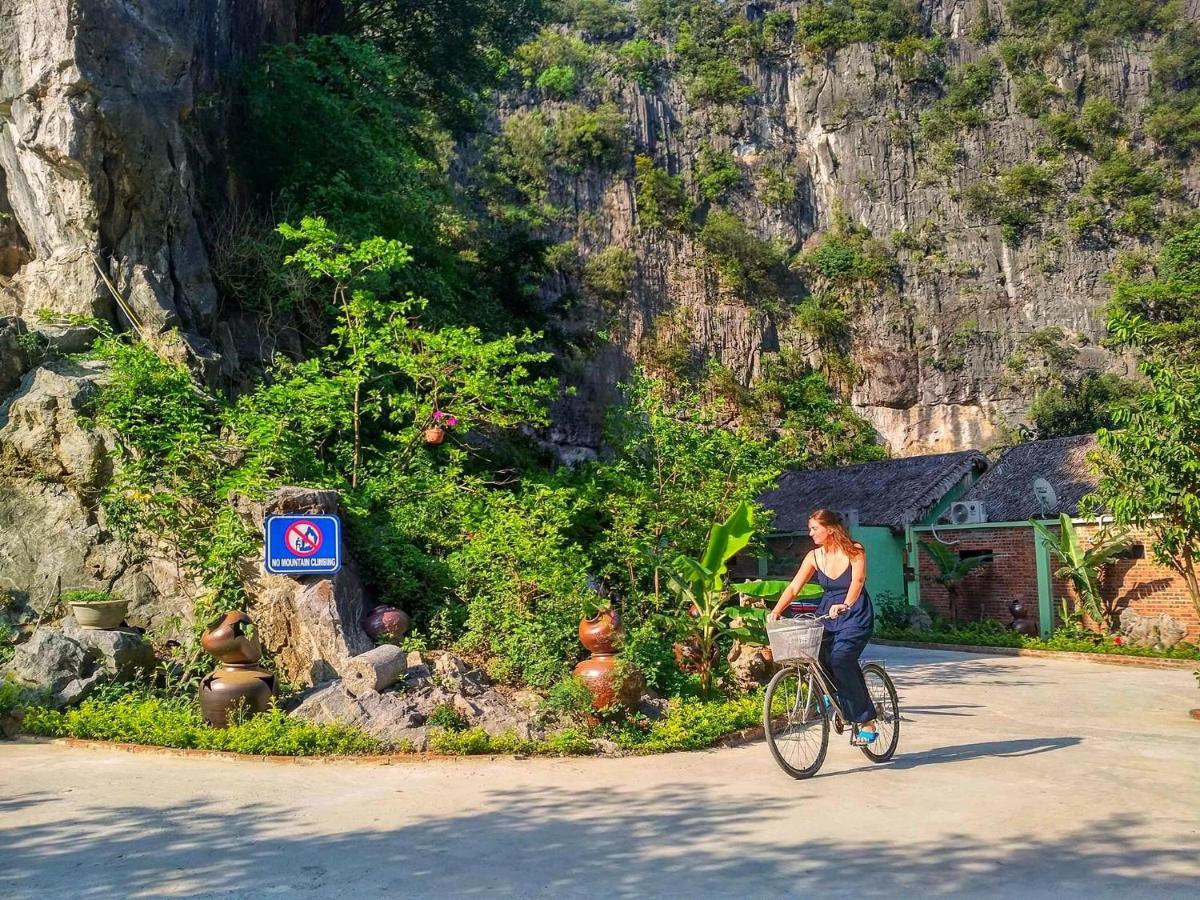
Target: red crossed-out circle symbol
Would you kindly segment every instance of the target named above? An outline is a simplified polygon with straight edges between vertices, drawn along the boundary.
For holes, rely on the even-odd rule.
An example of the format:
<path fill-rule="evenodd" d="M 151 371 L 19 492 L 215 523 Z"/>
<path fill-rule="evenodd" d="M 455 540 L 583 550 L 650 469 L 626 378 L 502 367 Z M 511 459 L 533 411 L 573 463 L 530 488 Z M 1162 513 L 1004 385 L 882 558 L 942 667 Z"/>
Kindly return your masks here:
<path fill-rule="evenodd" d="M 305 520 L 292 523 L 287 529 L 284 536 L 285 543 L 292 554 L 302 557 L 312 556 L 320 550 L 323 540 L 321 531 L 314 523 Z"/>

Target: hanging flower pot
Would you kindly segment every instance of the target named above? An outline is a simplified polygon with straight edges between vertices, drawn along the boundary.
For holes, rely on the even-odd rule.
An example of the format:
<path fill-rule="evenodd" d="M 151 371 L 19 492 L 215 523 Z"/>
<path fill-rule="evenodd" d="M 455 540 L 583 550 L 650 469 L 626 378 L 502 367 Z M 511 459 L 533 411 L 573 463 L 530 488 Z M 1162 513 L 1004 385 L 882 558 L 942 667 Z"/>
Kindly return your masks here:
<path fill-rule="evenodd" d="M 437 445 L 442 443 L 445 437 L 445 430 L 439 426 L 432 426 L 424 429 L 424 438 L 426 443 L 432 445 Z"/>

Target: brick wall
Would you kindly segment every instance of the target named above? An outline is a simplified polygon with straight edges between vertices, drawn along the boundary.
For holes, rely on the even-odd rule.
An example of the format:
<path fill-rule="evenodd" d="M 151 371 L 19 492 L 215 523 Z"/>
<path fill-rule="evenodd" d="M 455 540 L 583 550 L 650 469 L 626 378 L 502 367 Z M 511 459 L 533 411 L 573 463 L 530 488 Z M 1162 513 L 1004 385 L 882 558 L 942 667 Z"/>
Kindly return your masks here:
<path fill-rule="evenodd" d="M 1029 615 L 1036 620 L 1038 613 L 1038 593 L 1033 529 L 1028 527 L 988 529 L 937 529 L 940 536 L 953 543 L 951 547 L 954 551 L 991 549 L 994 555 L 993 562 L 974 571 L 964 582 L 960 590 L 960 619 L 994 618 L 1006 624 L 1012 621 L 1009 604 L 1018 597 L 1030 611 Z M 1182 579 L 1170 568 L 1154 563 L 1150 536 L 1135 531 L 1133 540 L 1144 548 L 1144 559 L 1118 559 L 1105 574 L 1102 583 L 1102 594 L 1117 612 L 1127 607 L 1142 615 L 1166 614 L 1188 626 L 1188 641 L 1200 644 L 1200 620 Z M 937 567 L 923 550 L 918 561 L 921 600 L 944 614 L 949 612 L 946 590 L 931 578 Z M 1067 581 L 1052 576 L 1053 608 L 1060 608 L 1062 598 L 1070 596 Z M 1088 540 L 1098 529 L 1093 525 L 1076 525 L 1082 540 Z M 1050 568 L 1052 574 L 1060 566 L 1051 555 Z M 918 538 L 925 542 L 934 540 L 930 534 L 919 534 Z"/>

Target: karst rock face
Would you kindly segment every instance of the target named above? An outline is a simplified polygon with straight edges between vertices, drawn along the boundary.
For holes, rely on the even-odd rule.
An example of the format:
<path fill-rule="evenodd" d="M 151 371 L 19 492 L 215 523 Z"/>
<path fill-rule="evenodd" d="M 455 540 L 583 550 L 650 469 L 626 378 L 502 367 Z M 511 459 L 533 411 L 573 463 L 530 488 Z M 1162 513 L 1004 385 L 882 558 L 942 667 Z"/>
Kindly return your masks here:
<path fill-rule="evenodd" d="M 178 328 L 184 339 L 168 349 L 210 374 L 220 367 L 222 347 L 211 342 L 218 307 L 204 237 L 205 208 L 227 201 L 225 96 L 231 88 L 231 74 L 265 43 L 289 40 L 320 18 L 322 4 L 295 0 L 0 0 L 0 214 L 0 314 L 34 321 L 41 310 L 65 316 L 96 316 L 136 327 L 148 340 Z"/>
<path fill-rule="evenodd" d="M 626 115 L 633 152 L 650 156 L 658 167 L 683 177 L 693 199 L 698 197 L 695 173 L 703 150 L 733 153 L 743 181 L 711 206 L 729 209 L 759 237 L 776 242 L 791 256 L 817 243 L 839 220 L 864 228 L 896 258 L 896 274 L 855 303 L 847 352 L 858 372 L 840 385 L 895 453 L 903 455 L 985 446 L 1024 420 L 1034 393 L 1017 364 L 1025 340 L 1043 329 L 1060 328 L 1072 370 L 1129 373 L 1131 363 L 1102 349 L 1105 304 L 1112 288 L 1103 280 L 1120 251 L 1138 248 L 1137 239 L 1078 240 L 1068 232 L 1069 207 L 1096 166 L 1095 160 L 1072 160 L 1056 173 L 1054 206 L 1016 241 L 1006 241 L 1000 222 L 971 208 L 964 191 L 1021 163 L 1037 162 L 1048 140 L 1045 124 L 1020 111 L 1015 77 L 997 60 L 994 87 L 982 107 L 983 124 L 958 130 L 958 157 L 946 173 L 932 173 L 920 139 L 921 116 L 945 91 L 878 46 L 855 44 L 827 54 L 806 54 L 798 48 L 741 67 L 755 93 L 735 106 L 699 106 L 689 100 L 685 80 L 671 73 L 646 86 L 613 77 L 598 92 Z M 594 447 L 599 442 L 601 402 L 655 339 L 685 334 L 696 359 L 718 359 L 745 385 L 760 377 L 765 359 L 783 347 L 821 361 L 811 338 L 788 326 L 776 310 L 731 291 L 705 262 L 694 234 L 646 226 L 637 209 L 635 167 L 628 160 L 611 170 L 552 171 L 548 202 L 562 213 L 547 237 L 575 242 L 584 261 L 614 245 L 629 249 L 637 258 L 630 289 L 623 301 L 580 322 L 581 335 L 602 321 L 614 342 L 602 346 L 578 380 L 578 392 L 560 405 L 555 439 L 564 444 Z M 1130 145 L 1154 153 L 1142 125 L 1152 82 L 1150 43 L 1121 43 L 1092 51 L 1084 43 L 1059 45 L 1042 63 L 1056 97 L 1108 96 L 1116 103 L 1128 128 Z M 998 55 L 996 40 L 983 47 L 970 36 L 985 5 L 998 32 L 1006 22 L 1002 1 L 923 3 L 926 20 L 947 40 L 942 58 L 949 69 Z M 498 134 L 509 117 L 537 110 L 551 118 L 570 101 L 551 100 L 532 86 L 502 95 L 491 128 Z M 768 170 L 786 174 L 795 192 L 791 200 L 766 202 L 761 186 Z M 1194 202 L 1200 182 L 1195 166 L 1181 172 L 1184 195 Z M 784 288 L 783 305 L 804 293 L 803 283 Z"/>

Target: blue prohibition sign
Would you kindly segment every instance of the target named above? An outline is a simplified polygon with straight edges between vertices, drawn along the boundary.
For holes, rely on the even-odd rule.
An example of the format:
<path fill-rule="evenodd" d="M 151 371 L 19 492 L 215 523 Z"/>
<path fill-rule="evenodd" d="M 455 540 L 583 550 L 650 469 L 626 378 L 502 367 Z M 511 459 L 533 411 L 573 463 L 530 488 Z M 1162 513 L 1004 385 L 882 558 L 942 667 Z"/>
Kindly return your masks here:
<path fill-rule="evenodd" d="M 308 516 L 271 516 L 265 522 L 265 551 L 264 566 L 267 572 L 274 574 L 299 575 L 333 574 L 341 568 L 340 520 L 335 515 L 312 515 Z"/>

